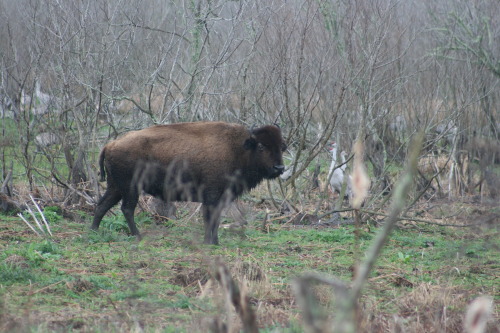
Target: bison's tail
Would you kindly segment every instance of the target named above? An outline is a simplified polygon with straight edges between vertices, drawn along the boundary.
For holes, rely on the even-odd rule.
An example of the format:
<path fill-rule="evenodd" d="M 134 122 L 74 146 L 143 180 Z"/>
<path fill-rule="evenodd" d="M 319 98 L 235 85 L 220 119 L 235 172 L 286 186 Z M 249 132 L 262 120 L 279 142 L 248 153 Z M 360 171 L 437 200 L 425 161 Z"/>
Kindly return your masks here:
<path fill-rule="evenodd" d="M 104 147 L 101 152 L 99 156 L 100 177 L 100 179 L 101 183 L 102 182 L 106 180 L 106 174 L 104 165 L 105 155 L 105 147 Z"/>

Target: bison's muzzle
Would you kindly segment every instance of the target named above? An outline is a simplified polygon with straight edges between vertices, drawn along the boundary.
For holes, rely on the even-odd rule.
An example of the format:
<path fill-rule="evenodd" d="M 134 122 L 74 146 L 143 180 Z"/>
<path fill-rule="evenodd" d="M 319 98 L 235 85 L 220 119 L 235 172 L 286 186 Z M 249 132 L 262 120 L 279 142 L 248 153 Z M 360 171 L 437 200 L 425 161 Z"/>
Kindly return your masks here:
<path fill-rule="evenodd" d="M 274 165 L 272 173 L 271 178 L 276 178 L 281 175 L 284 171 L 285 167 L 284 165 Z"/>

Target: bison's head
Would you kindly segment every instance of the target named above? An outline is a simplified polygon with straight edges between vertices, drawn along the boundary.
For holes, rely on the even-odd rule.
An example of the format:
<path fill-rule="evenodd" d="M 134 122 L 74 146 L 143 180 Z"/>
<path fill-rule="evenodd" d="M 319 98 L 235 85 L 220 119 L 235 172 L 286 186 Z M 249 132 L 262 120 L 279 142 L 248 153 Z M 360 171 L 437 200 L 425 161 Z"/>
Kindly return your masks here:
<path fill-rule="evenodd" d="M 274 125 L 271 125 L 251 130 L 251 136 L 244 142 L 244 148 L 252 152 L 252 161 L 258 169 L 260 174 L 263 178 L 272 179 L 277 177 L 283 173 L 284 169 L 282 153 L 286 149 L 286 145 L 283 140 L 280 128 Z"/>

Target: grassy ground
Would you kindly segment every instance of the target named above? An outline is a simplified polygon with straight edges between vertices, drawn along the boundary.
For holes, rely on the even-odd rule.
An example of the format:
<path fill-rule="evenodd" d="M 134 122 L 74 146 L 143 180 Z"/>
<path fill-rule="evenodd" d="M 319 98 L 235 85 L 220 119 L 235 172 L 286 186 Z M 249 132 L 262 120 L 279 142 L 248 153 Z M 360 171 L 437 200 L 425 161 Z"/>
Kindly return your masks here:
<path fill-rule="evenodd" d="M 127 229 L 119 209 L 105 218 L 98 233 L 89 231 L 90 213 L 75 214 L 71 219 L 62 217 L 62 212 L 56 208 L 45 207 L 45 214 L 52 228 L 53 237 L 43 238 L 36 235 L 18 218 L 0 215 L 0 331 L 137 331 L 188 332 L 205 331 L 215 319 L 223 321 L 236 330 L 240 327 L 239 318 L 225 307 L 223 292 L 211 277 L 213 259 L 219 257 L 229 267 L 232 274 L 249 296 L 256 313 L 262 332 L 302 332 L 301 314 L 290 285 L 295 277 L 305 272 L 314 271 L 338 277 L 348 282 L 352 279 L 356 248 L 353 226 L 343 225 L 338 227 L 291 225 L 286 219 L 273 221 L 262 231 L 262 211 L 253 204 L 243 202 L 251 219 L 246 228 L 220 228 L 220 247 L 199 244 L 202 237 L 202 223 L 194 205 L 182 205 L 178 211 L 178 221 L 157 221 L 144 212 L 136 218 L 145 240 L 138 242 L 127 234 Z M 498 236 L 498 220 L 473 228 L 445 227 L 415 222 L 400 222 L 379 260 L 361 300 L 360 331 L 388 331 L 398 326 L 409 332 L 461 332 L 464 312 L 471 300 L 480 295 L 491 295 L 498 305 L 500 280 L 500 240 Z M 423 218 L 446 217 L 441 222 L 458 224 L 479 222 L 490 214 L 500 212 L 500 207 L 445 202 L 427 210 Z M 316 286 L 317 298 L 327 315 L 335 313 L 334 294 L 325 286 Z M 359 240 L 361 254 L 368 247 L 379 228 L 372 223 L 364 225 Z M 500 322 L 497 309 L 489 325 L 489 330 L 494 333 Z"/>

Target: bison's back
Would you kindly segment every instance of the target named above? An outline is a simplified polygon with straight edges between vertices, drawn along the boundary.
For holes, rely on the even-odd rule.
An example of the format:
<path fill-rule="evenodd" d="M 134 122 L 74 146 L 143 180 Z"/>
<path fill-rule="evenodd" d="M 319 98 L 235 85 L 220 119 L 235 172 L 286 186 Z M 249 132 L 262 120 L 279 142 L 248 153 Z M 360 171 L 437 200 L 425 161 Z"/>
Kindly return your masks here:
<path fill-rule="evenodd" d="M 221 122 L 198 122 L 194 123 L 183 123 L 167 125 L 161 125 L 155 126 L 141 130 L 131 132 L 109 144 L 110 148 L 114 150 L 123 150 L 133 154 L 139 158 L 152 158 L 159 161 L 166 159 L 177 158 L 181 156 L 184 158 L 209 156 L 214 154 L 220 157 L 233 153 L 237 150 L 242 149 L 244 141 L 249 135 L 247 130 L 242 126 L 235 124 L 229 124 Z"/>
<path fill-rule="evenodd" d="M 166 167 L 175 162 L 185 164 L 200 182 L 212 182 L 224 175 L 230 175 L 241 166 L 241 161 L 245 152 L 243 145 L 245 141 L 250 135 L 247 129 L 240 125 L 220 122 L 198 122 L 194 123 L 182 123 L 167 125 L 160 125 L 128 133 L 122 137 L 106 145 L 105 150 L 106 165 L 109 173 L 121 178 L 134 172 L 139 163 L 158 163 Z"/>

